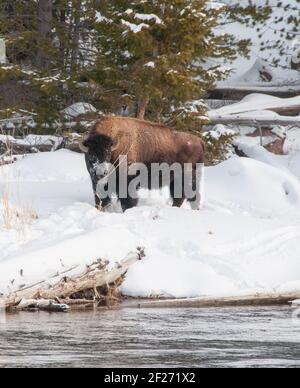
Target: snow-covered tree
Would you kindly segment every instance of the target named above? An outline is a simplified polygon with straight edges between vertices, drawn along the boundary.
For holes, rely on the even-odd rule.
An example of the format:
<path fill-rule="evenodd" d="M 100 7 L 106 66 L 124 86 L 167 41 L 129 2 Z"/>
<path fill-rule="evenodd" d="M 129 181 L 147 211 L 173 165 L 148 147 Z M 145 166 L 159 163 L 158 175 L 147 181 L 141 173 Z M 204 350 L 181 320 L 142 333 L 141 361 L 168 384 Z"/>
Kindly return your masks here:
<path fill-rule="evenodd" d="M 129 106 L 130 102 L 136 112 L 136 116 L 142 119 L 146 117 L 160 121 L 165 120 L 178 127 L 186 127 L 187 120 L 192 127 L 199 128 L 199 120 L 203 119 L 204 109 L 202 103 L 192 103 L 200 98 L 209 90 L 213 88 L 216 82 L 226 76 L 227 70 L 213 60 L 217 58 L 234 59 L 238 51 L 246 53 L 248 42 L 240 41 L 231 35 L 218 33 L 217 27 L 222 19 L 228 14 L 228 7 L 202 0 L 155 0 L 151 1 L 139 0 L 111 0 L 102 3 L 101 12 L 97 12 L 97 65 L 91 76 L 95 81 L 103 84 L 107 90 L 114 91 L 114 104 Z"/>
<path fill-rule="evenodd" d="M 180 129 L 199 130 L 200 125 L 205 119 L 205 109 L 200 99 L 214 87 L 217 81 L 225 77 L 229 71 L 223 64 L 229 62 L 238 55 L 247 55 L 250 41 L 226 33 L 226 24 L 236 21 L 261 28 L 274 9 L 265 0 L 240 2 L 229 0 L 214 2 L 206 0 L 62 0 L 2 0 L 0 4 L 0 38 L 4 38 L 7 46 L 7 63 L 0 66 L 0 89 L 2 83 L 7 93 L 1 99 L 1 110 L 8 106 L 12 110 L 18 108 L 32 111 L 42 121 L 56 118 L 59 111 L 67 105 L 80 101 L 90 102 L 98 108 L 109 113 L 130 112 L 138 117 L 163 122 Z M 289 26 L 297 25 L 297 18 L 289 18 Z M 286 5 L 278 3 L 275 9 L 286 10 Z"/>

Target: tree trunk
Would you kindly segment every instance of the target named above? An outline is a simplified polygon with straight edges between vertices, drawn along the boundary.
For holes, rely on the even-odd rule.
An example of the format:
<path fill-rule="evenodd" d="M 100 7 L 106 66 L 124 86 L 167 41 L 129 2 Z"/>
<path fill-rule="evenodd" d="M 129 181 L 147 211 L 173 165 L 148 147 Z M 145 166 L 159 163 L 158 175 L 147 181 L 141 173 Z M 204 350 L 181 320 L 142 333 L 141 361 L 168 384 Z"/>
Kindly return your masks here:
<path fill-rule="evenodd" d="M 44 46 L 45 46 L 47 39 L 49 39 L 51 35 L 52 26 L 53 8 L 53 0 L 39 0 L 38 5 L 38 19 L 39 45 L 37 57 L 37 62 L 38 66 L 47 68 L 49 65 L 49 58 L 45 52 Z"/>
<path fill-rule="evenodd" d="M 143 120 L 145 119 L 145 115 L 147 107 L 149 103 L 149 99 L 147 98 L 141 98 L 138 105 L 138 109 L 137 118 L 141 120 Z"/>
<path fill-rule="evenodd" d="M 65 69 L 67 62 L 66 43 L 66 39 L 65 35 L 61 33 L 62 34 L 58 34 L 59 40 L 60 59 L 61 61 L 62 67 L 65 71 Z M 59 22 L 60 29 L 64 31 L 68 28 L 66 22 L 66 9 L 63 8 L 58 10 L 57 19 Z"/>
<path fill-rule="evenodd" d="M 76 71 L 79 61 L 79 54 L 80 32 L 80 19 L 81 15 L 80 14 L 82 1 L 81 0 L 77 0 L 73 5 L 73 19 L 72 38 L 71 36 L 72 43 L 71 64 L 71 70 L 72 72 Z"/>

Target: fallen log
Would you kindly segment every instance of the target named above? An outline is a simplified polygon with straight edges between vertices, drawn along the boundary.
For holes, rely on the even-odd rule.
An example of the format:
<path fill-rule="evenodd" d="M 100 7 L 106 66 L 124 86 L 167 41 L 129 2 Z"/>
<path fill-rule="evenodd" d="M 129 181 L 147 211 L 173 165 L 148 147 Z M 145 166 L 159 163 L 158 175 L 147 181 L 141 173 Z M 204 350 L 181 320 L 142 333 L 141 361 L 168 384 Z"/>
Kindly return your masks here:
<path fill-rule="evenodd" d="M 53 277 L 25 287 L 0 298 L 0 304 L 4 305 L 7 309 L 18 306 L 22 300 L 29 301 L 36 300 L 59 301 L 59 304 L 64 304 L 61 300 L 72 299 L 83 299 L 79 297 L 87 292 L 94 297 L 94 300 L 108 299 L 114 299 L 114 295 L 109 293 L 111 286 L 115 284 L 119 288 L 130 266 L 145 257 L 145 253 L 143 248 L 138 248 L 135 252 L 130 253 L 113 268 L 108 268 L 109 262 L 100 260 L 93 263 L 82 272 L 78 274 L 79 266 L 75 266 L 60 273 L 55 274 Z M 99 292 L 104 286 L 107 290 L 107 295 L 103 296 Z"/>
<path fill-rule="evenodd" d="M 30 143 L 30 142 L 27 143 L 21 139 L 16 139 L 9 137 L 0 139 L 0 153 L 3 154 L 2 157 L 7 153 L 10 155 L 22 155 L 43 152 L 49 152 L 54 151 L 60 148 L 61 144 L 57 144 L 52 140 L 42 141 L 38 141 Z M 63 140 L 60 141 L 63 142 Z"/>
<path fill-rule="evenodd" d="M 193 308 L 238 307 L 265 306 L 275 306 L 286 305 L 294 300 L 300 299 L 300 290 L 299 292 L 276 294 L 257 294 L 244 296 L 228 297 L 192 298 L 178 299 L 158 300 L 140 303 L 138 305 L 139 308 Z"/>
<path fill-rule="evenodd" d="M 20 117 L 14 117 L 7 119 L 0 119 L 0 127 L 1 125 L 12 124 L 17 124 L 25 122 L 29 122 L 33 121 L 33 116 L 24 116 Z"/>
<path fill-rule="evenodd" d="M 43 152 L 53 152 L 62 149 L 67 149 L 74 152 L 81 153 L 79 144 L 80 136 L 71 135 L 69 136 L 41 136 L 37 135 L 29 136 L 21 138 L 15 138 L 11 136 L 5 135 L 0 136 L 0 162 L 2 165 L 6 163 L 8 164 L 12 163 L 16 161 L 16 155 L 22 155 L 31 154 Z"/>
<path fill-rule="evenodd" d="M 50 300 L 46 300 L 42 299 L 38 300 L 32 299 L 34 300 L 22 300 L 18 306 L 17 307 L 18 310 L 38 310 L 50 312 L 67 312 L 70 308 L 68 304 L 64 303 L 57 303 L 56 301 Z"/>
<path fill-rule="evenodd" d="M 269 118 L 271 119 L 260 117 L 262 118 L 253 116 L 253 118 L 249 117 L 245 117 L 237 115 L 219 115 L 211 114 L 209 117 L 210 124 L 213 125 L 221 124 L 226 125 L 241 125 L 253 127 L 259 126 L 264 127 L 270 127 L 278 125 L 279 126 L 289 126 L 300 127 L 300 120 L 299 116 L 297 117 L 282 117 L 278 116 L 278 118 Z"/>

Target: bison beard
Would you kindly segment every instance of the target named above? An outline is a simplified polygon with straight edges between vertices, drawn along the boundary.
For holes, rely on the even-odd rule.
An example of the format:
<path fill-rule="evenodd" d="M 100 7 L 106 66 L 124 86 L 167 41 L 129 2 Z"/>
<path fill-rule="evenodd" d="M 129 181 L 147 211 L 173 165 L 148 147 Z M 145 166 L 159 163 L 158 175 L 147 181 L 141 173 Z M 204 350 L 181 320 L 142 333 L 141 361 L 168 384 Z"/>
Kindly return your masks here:
<path fill-rule="evenodd" d="M 191 174 L 190 183 L 192 190 L 196 191 L 199 179 L 197 175 L 199 164 L 204 165 L 204 144 L 201 139 L 193 135 L 174 131 L 169 128 L 154 123 L 123 117 L 102 117 L 95 125 L 91 132 L 82 143 L 81 148 L 86 154 L 86 164 L 92 181 L 96 207 L 100 209 L 109 205 L 111 201 L 110 196 L 100 198 L 96 191 L 99 182 L 105 186 L 113 170 L 116 181 L 116 194 L 120 201 L 123 211 L 136 206 L 138 202 L 137 196 L 127 191 L 126 195 L 120 196 L 120 184 L 122 176 L 119 159 L 121 155 L 126 155 L 126 161 L 130 167 L 136 163 L 147 166 L 149 179 L 145 186 L 150 189 L 155 188 L 150 180 L 152 165 L 157 164 L 166 164 L 170 166 L 176 164 L 182 166 L 182 172 L 188 163 L 191 167 Z M 173 206 L 181 207 L 186 198 L 191 203 L 193 209 L 200 209 L 201 198 L 199 190 L 193 198 L 187 198 L 183 192 L 179 198 L 176 189 L 178 183 L 182 184 L 185 177 L 183 173 L 179 175 L 173 174 L 168 182 L 173 200 Z M 128 188 L 137 175 L 129 175 L 128 180 Z M 165 182 L 160 182 L 159 187 L 163 186 Z"/>

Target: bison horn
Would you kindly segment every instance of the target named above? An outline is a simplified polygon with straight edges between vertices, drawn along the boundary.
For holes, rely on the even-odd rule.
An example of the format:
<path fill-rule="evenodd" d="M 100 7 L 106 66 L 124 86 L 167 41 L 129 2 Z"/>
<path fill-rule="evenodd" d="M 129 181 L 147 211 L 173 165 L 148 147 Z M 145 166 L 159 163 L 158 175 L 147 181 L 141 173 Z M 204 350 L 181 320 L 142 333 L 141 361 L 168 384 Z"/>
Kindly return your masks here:
<path fill-rule="evenodd" d="M 117 138 L 114 142 L 112 146 L 112 152 L 115 151 L 119 148 L 120 142 L 120 140 L 118 136 Z"/>
<path fill-rule="evenodd" d="M 87 153 L 88 153 L 89 149 L 89 148 L 84 145 L 84 141 L 86 140 L 86 137 L 85 137 L 79 141 L 79 147 L 82 152 Z"/>

